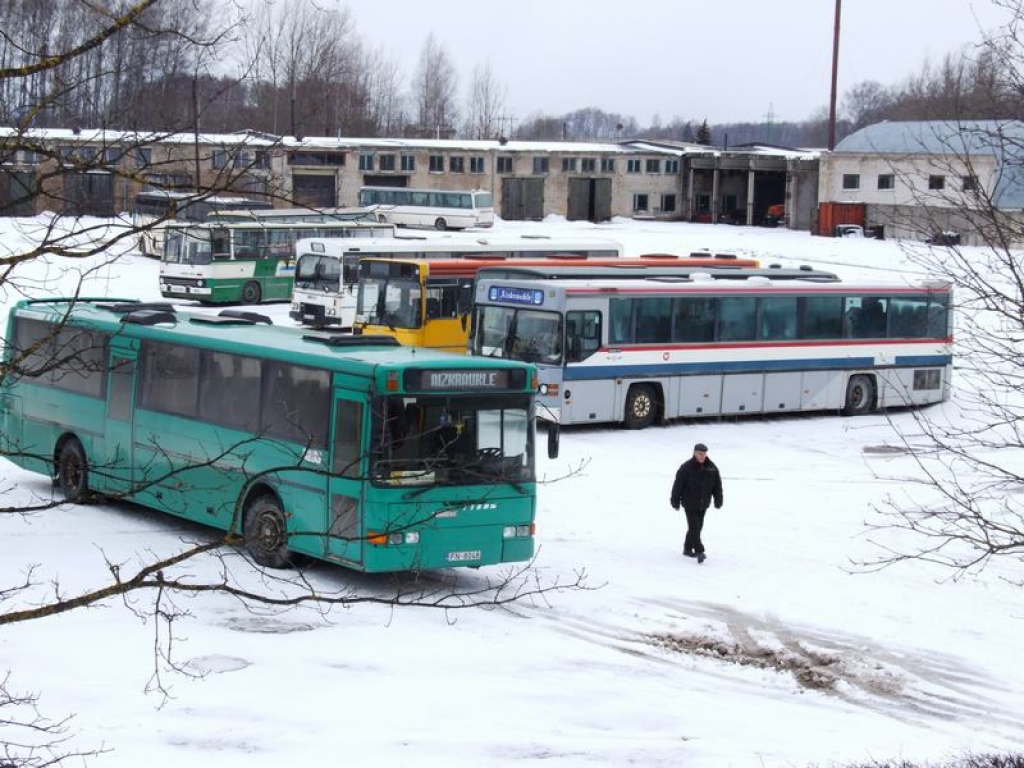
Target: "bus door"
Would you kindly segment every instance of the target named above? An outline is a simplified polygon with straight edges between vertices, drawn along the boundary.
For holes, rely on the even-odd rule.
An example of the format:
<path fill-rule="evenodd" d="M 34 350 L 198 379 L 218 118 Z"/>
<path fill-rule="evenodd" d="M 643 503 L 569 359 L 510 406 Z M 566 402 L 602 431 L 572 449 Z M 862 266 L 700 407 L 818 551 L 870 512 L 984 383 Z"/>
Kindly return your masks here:
<path fill-rule="evenodd" d="M 138 354 L 138 341 L 134 339 L 122 339 L 111 345 L 109 366 L 107 396 L 105 454 L 103 458 L 104 473 L 112 490 L 117 493 L 130 494 L 134 478 L 132 469 L 134 462 L 134 442 L 133 429 L 134 399 Z"/>
<path fill-rule="evenodd" d="M 423 346 L 460 353 L 465 353 L 468 347 L 473 295 L 473 277 L 462 277 L 428 281 L 426 286 L 423 319 Z"/>
<path fill-rule="evenodd" d="M 366 533 L 363 529 L 363 491 L 368 470 L 368 451 L 364 448 L 367 432 L 364 427 L 364 402 L 347 393 L 340 392 L 335 396 L 331 442 L 331 470 L 329 478 L 326 530 L 328 534 L 325 544 L 325 554 L 329 559 L 355 563 L 362 563 L 364 541 Z"/>

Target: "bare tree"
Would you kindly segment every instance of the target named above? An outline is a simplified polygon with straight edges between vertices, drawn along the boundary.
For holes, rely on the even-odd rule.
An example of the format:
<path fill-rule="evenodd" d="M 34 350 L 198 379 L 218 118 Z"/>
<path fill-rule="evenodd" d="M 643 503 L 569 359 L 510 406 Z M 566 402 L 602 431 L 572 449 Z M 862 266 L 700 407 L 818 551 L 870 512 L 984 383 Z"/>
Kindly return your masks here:
<path fill-rule="evenodd" d="M 484 64 L 474 67 L 473 76 L 470 86 L 467 102 L 468 106 L 466 124 L 464 130 L 466 137 L 474 139 L 496 139 L 500 132 L 500 121 L 504 114 L 508 88 L 498 84 L 489 61 Z"/>
<path fill-rule="evenodd" d="M 426 134 L 432 135 L 445 136 L 454 131 L 458 117 L 456 102 L 458 86 L 458 75 L 447 51 L 431 32 L 426 40 L 420 54 L 418 67 L 412 82 L 412 97 L 420 130 Z"/>
<path fill-rule="evenodd" d="M 382 136 L 398 136 L 408 121 L 405 105 L 405 100 L 402 94 L 403 86 L 400 64 L 395 56 L 386 54 L 383 49 L 378 48 L 365 54 L 363 70 L 366 81 L 365 88 L 368 98 L 368 120 L 373 127 L 373 133 L 367 135 Z"/>
<path fill-rule="evenodd" d="M 1024 469 L 1019 459 L 1024 449 L 1024 401 L 1024 365 L 1020 347 L 1024 339 L 1024 272 L 1019 249 L 1024 240 L 1024 221 L 1020 213 L 1021 165 L 1024 160 L 1024 123 L 1014 120 L 987 121 L 952 119 L 928 124 L 917 163 L 908 162 L 909 153 L 893 163 L 893 173 L 914 190 L 914 226 L 936 234 L 930 246 L 908 247 L 908 258 L 927 273 L 952 282 L 956 290 L 955 398 L 944 408 L 914 412 L 914 428 L 898 431 L 899 444 L 915 461 L 916 471 L 903 478 L 903 491 L 885 504 L 886 528 L 894 527 L 915 534 L 900 544 L 888 543 L 874 565 L 886 565 L 913 558 L 938 563 L 958 574 L 984 567 L 995 558 L 1024 564 Z M 985 57 L 993 69 L 987 93 L 1002 92 L 1012 98 L 1024 93 L 1024 39 L 1020 36 L 1024 11 L 1018 2 L 999 2 L 1012 13 L 1012 21 L 1002 33 L 985 41 Z M 942 87 L 948 104 L 968 104 L 978 79 L 958 82 L 969 92 L 958 93 L 955 82 Z M 979 237 L 980 247 L 962 248 L 951 224 Z M 923 184 L 921 177 L 953 180 L 952 184 Z M 1019 571 L 1008 577 L 1024 585 Z M 878 536 L 878 541 L 892 542 L 892 536 Z"/>

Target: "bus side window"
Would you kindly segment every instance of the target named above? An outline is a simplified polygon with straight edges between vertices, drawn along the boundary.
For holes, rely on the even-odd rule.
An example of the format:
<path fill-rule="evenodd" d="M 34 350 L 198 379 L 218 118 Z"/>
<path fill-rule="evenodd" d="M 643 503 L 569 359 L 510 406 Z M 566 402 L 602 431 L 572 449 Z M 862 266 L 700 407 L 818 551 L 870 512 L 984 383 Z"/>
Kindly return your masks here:
<path fill-rule="evenodd" d="M 566 321 L 567 362 L 576 362 L 586 359 L 601 347 L 601 317 L 599 312 L 592 310 L 567 312 Z"/>

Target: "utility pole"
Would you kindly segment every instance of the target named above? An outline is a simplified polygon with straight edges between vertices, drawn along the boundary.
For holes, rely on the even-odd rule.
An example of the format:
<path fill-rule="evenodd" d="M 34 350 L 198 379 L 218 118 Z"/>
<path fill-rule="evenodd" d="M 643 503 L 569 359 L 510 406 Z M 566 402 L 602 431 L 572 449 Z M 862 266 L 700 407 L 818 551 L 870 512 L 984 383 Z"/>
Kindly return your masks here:
<path fill-rule="evenodd" d="M 829 115 L 828 142 L 828 151 L 833 150 L 835 146 L 836 120 L 837 81 L 841 10 L 841 0 L 835 0 L 835 12 L 833 46 L 832 72 L 831 79 L 831 93 Z"/>

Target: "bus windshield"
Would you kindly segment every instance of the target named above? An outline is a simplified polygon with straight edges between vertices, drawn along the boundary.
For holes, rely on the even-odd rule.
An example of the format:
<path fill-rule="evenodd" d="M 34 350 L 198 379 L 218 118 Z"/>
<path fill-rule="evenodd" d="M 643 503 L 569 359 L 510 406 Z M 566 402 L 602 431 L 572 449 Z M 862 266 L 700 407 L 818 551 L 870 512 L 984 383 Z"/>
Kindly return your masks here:
<path fill-rule="evenodd" d="M 209 230 L 168 228 L 165 237 L 163 257 L 163 261 L 167 263 L 201 265 L 211 263 L 213 256 L 213 243 Z"/>
<path fill-rule="evenodd" d="M 421 324 L 421 310 L 422 290 L 418 264 L 364 261 L 360 264 L 359 289 L 356 311 L 356 323 L 409 329 L 419 328 Z"/>
<path fill-rule="evenodd" d="M 312 290 L 340 292 L 342 285 L 341 259 L 323 254 L 308 253 L 300 256 L 296 264 L 295 277 L 295 286 L 301 288 Z M 350 286 L 352 281 L 346 281 Z"/>
<path fill-rule="evenodd" d="M 371 478 L 378 485 L 465 485 L 527 482 L 534 480 L 533 432 L 530 428 L 531 405 L 529 395 L 507 395 L 478 397 L 416 396 L 405 395 L 381 398 L 374 410 Z"/>
<path fill-rule="evenodd" d="M 562 320 L 558 313 L 519 308 L 483 305 L 479 308 L 474 326 L 480 330 L 475 334 L 473 355 L 508 358 L 529 362 L 539 362 L 549 364 L 560 364 L 562 360 Z"/>

